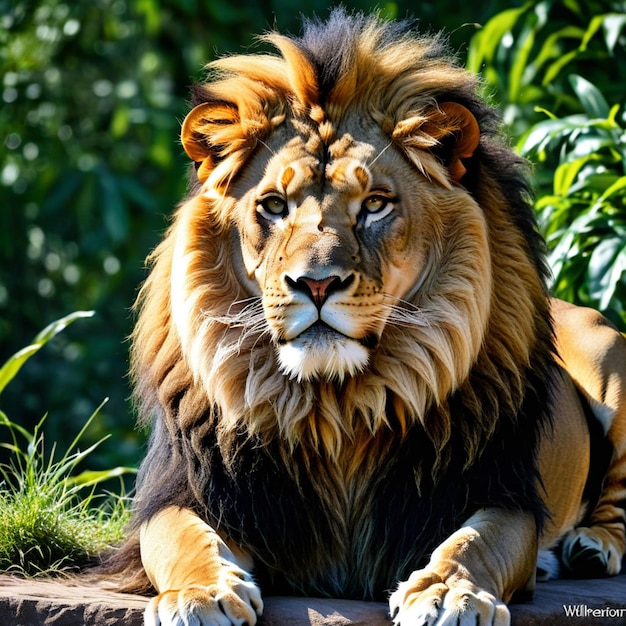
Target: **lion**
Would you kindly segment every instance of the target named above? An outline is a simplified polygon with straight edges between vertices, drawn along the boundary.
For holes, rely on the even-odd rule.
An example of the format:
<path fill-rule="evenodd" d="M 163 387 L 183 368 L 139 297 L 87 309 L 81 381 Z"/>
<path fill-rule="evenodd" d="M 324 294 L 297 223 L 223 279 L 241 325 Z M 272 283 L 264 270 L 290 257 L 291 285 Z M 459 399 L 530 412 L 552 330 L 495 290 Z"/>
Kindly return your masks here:
<path fill-rule="evenodd" d="M 153 431 L 138 479 L 132 531 L 116 558 L 130 587 L 156 590 L 145 612 L 145 624 L 254 625 L 263 609 L 262 592 L 388 601 L 395 625 L 458 623 L 507 624 L 509 601 L 534 589 L 538 554 L 541 576 L 556 575 L 556 565 L 572 574 L 617 575 L 625 552 L 626 440 L 626 341 L 599 313 L 549 299 L 544 244 L 534 222 L 526 163 L 505 146 L 497 114 L 480 95 L 479 81 L 450 58 L 442 37 L 415 34 L 410 24 L 336 10 L 325 20 L 308 20 L 300 38 L 272 32 L 262 38 L 279 52 L 225 57 L 211 64 L 211 79 L 195 88 L 192 109 L 182 124 L 182 145 L 193 163 L 189 196 L 182 202 L 164 239 L 150 258 L 151 271 L 140 292 L 131 363 L 140 412 Z"/>

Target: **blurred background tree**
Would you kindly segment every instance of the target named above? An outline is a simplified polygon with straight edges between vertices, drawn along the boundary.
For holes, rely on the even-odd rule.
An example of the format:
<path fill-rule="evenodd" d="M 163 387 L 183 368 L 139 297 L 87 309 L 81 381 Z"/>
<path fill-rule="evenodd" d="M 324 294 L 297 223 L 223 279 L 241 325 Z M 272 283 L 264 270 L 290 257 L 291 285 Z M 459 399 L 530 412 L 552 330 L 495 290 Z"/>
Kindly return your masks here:
<path fill-rule="evenodd" d="M 178 141 L 179 125 L 186 112 L 189 85 L 203 76 L 202 66 L 219 54 L 254 48 L 254 35 L 275 27 L 298 33 L 301 15 L 325 15 L 332 2 L 323 0 L 103 0 L 0 0 L 0 142 L 0 363 L 26 343 L 49 322 L 75 310 L 95 310 L 95 316 L 74 325 L 33 358 L 3 394 L 3 407 L 13 420 L 30 427 L 48 411 L 46 441 L 65 441 L 106 397 L 110 398 L 90 433 L 94 441 L 107 431 L 114 435 L 100 450 L 102 466 L 137 463 L 141 457 L 144 434 L 135 432 L 127 378 L 127 336 L 132 326 L 131 306 L 144 275 L 144 258 L 161 236 L 173 208 L 186 192 L 187 161 Z M 625 172 L 615 149 L 623 146 L 625 73 L 624 2 L 605 0 L 566 0 L 519 2 L 492 0 L 476 8 L 464 0 L 425 0 L 419 3 L 401 1 L 378 4 L 385 17 L 416 16 L 425 30 L 446 30 L 461 60 L 485 76 L 487 93 L 492 93 L 519 145 L 546 116 L 536 106 L 560 118 L 589 112 L 569 78 L 573 73 L 591 81 L 610 107 L 592 113 L 611 115 L 616 128 L 600 169 L 610 167 L 618 181 Z M 552 173 L 569 154 L 553 134 L 551 142 L 530 142 L 528 153 L 537 163 L 538 194 L 561 198 L 552 187 Z M 608 198 L 614 235 L 613 260 L 624 250 L 624 194 Z M 611 316 L 623 323 L 623 274 L 613 262 Z M 570 287 L 572 299 L 585 294 L 586 275 L 577 265 L 580 283 Z M 352 1 L 348 7 L 370 12 L 375 2 Z M 577 212 L 588 190 L 567 205 Z M 588 260 L 592 252 L 583 245 L 581 255 Z M 583 133 L 598 133 L 598 127 L 588 127 Z"/>

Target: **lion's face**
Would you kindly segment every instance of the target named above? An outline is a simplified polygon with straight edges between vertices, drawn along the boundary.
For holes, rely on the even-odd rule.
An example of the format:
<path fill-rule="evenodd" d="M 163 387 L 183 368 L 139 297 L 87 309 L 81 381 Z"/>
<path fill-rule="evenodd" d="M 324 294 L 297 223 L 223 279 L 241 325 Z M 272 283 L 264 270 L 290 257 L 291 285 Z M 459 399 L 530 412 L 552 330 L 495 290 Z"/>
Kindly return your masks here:
<path fill-rule="evenodd" d="M 463 188 L 448 181 L 446 170 L 427 152 L 423 153 L 424 172 L 420 172 L 390 142 L 377 126 L 354 120 L 343 125 L 328 146 L 321 141 L 313 126 L 286 122 L 269 139 L 232 185 L 232 195 L 237 199 L 233 217 L 243 267 L 239 273 L 251 293 L 261 295 L 264 315 L 282 372 L 297 379 L 328 378 L 342 379 L 364 370 L 389 325 L 432 323 L 434 312 L 423 312 L 433 291 L 441 287 L 432 281 L 463 280 L 473 271 L 475 280 L 489 283 L 485 226 L 482 213 Z M 454 256 L 462 251 L 465 267 L 455 267 Z"/>

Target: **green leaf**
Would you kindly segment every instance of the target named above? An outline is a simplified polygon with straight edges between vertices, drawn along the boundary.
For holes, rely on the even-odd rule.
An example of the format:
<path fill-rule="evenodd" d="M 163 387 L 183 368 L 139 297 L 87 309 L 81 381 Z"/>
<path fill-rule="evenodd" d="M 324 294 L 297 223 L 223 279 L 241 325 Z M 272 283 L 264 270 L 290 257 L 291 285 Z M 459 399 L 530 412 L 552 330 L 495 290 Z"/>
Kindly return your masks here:
<path fill-rule="evenodd" d="M 8 359 L 0 370 L 0 394 L 8 384 L 15 376 L 19 371 L 25 362 L 43 346 L 37 344 L 28 346 L 20 350 Z"/>
<path fill-rule="evenodd" d="M 32 434 L 24 428 L 18 424 L 10 421 L 7 416 L 3 411 L 0 411 L 0 425 L 5 426 L 12 430 L 18 432 L 29 442 L 34 438 Z"/>
<path fill-rule="evenodd" d="M 610 112 L 610 108 L 600 91 L 590 82 L 579 75 L 574 74 L 569 77 L 570 83 L 583 107 L 587 114 L 593 118 L 607 118 Z"/>
<path fill-rule="evenodd" d="M 559 76 L 563 70 L 563 68 L 580 55 L 579 54 L 578 50 L 574 50 L 560 56 L 555 62 L 551 64 L 546 71 L 542 80 L 542 86 L 550 86 Z"/>
<path fill-rule="evenodd" d="M 68 479 L 68 484 L 83 487 L 93 486 L 114 478 L 129 474 L 133 474 L 137 472 L 135 468 L 119 466 L 108 470 L 87 470 L 74 477 Z"/>
<path fill-rule="evenodd" d="M 581 169 L 589 162 L 592 157 L 586 156 L 570 162 L 563 163 L 557 167 L 554 176 L 554 194 L 562 196 L 566 196 L 571 187 L 574 183 Z"/>
<path fill-rule="evenodd" d="M 0 369 L 0 394 L 9 383 L 17 374 L 28 359 L 42 348 L 50 340 L 69 325 L 79 318 L 90 317 L 95 313 L 92 311 L 77 311 L 50 324 L 37 334 L 32 344 L 20 350 L 9 358 Z"/>
<path fill-rule="evenodd" d="M 555 144 L 559 145 L 567 140 L 573 132 L 579 132 L 585 123 L 586 118 L 582 116 L 570 116 L 566 118 L 553 118 L 541 121 L 531 127 L 518 146 L 519 153 L 526 156 L 536 153 L 541 158 L 545 158 L 545 152 L 551 144 Z"/>
<path fill-rule="evenodd" d="M 549 35 L 542 44 L 538 53 L 535 57 L 532 63 L 536 72 L 551 59 L 556 58 L 560 58 L 562 55 L 561 41 L 565 39 L 580 39 L 584 33 L 578 26 L 568 25 Z"/>
<path fill-rule="evenodd" d="M 602 15 L 598 15 L 593 17 L 589 23 L 589 24 L 580 45 L 580 50 L 585 52 L 590 41 L 596 33 L 602 26 L 606 16 Z"/>
<path fill-rule="evenodd" d="M 592 155 L 588 161 L 593 165 L 586 165 L 580 172 L 577 180 L 571 187 L 569 191 L 570 197 L 576 197 L 589 210 L 599 205 L 605 204 L 601 199 L 602 194 L 615 183 L 616 176 L 610 172 L 603 171 L 604 169 L 601 162 Z"/>
<path fill-rule="evenodd" d="M 43 345 L 49 341 L 55 336 L 77 320 L 79 319 L 92 317 L 95 312 L 93 311 L 76 311 L 51 323 L 38 333 L 33 343 L 41 344 Z"/>
<path fill-rule="evenodd" d="M 104 214 L 103 219 L 105 227 L 111 238 L 114 243 L 118 244 L 124 241 L 127 237 L 129 230 L 129 220 L 128 211 L 116 177 L 113 173 L 104 168 L 100 168 L 98 172 L 99 176 L 98 179 L 102 194 L 101 202 Z"/>
<path fill-rule="evenodd" d="M 626 191 L 626 176 L 622 176 L 615 181 L 611 186 L 607 188 L 602 195 L 599 200 L 603 202 L 609 200 L 613 195 L 617 195 L 621 193 Z"/>
<path fill-rule="evenodd" d="M 626 269 L 626 242 L 623 238 L 613 237 L 601 240 L 593 251 L 590 257 L 587 271 L 590 296 L 595 300 L 599 301 L 599 308 L 606 309 L 615 292 L 616 287 Z"/>
<path fill-rule="evenodd" d="M 609 52 L 613 53 L 622 31 L 626 26 L 626 14 L 623 13 L 619 14 L 610 14 L 606 16 L 603 22 L 603 29 L 605 33 L 605 40 Z"/>
<path fill-rule="evenodd" d="M 581 137 L 572 137 L 573 149 L 570 156 L 575 158 L 590 157 L 595 159 L 598 163 L 599 168 L 607 166 L 606 159 L 602 159 L 600 153 L 603 148 L 613 148 L 614 142 L 610 139 L 594 136 L 583 136 Z"/>
<path fill-rule="evenodd" d="M 509 100 L 512 102 L 518 102 L 524 81 L 525 72 L 529 66 L 529 57 L 535 42 L 535 30 L 533 26 L 527 25 L 518 38 L 515 53 L 513 56 L 513 60 L 509 74 Z"/>
<path fill-rule="evenodd" d="M 590 41 L 600 28 L 604 31 L 605 39 L 605 43 L 609 52 L 613 53 L 615 47 L 619 39 L 621 32 L 626 25 L 626 15 L 617 13 L 606 14 L 594 16 L 590 22 L 581 43 L 580 48 L 583 52 L 586 50 Z"/>
<path fill-rule="evenodd" d="M 499 13 L 490 19 L 481 30 L 476 33 L 472 38 L 468 52 L 467 63 L 467 68 L 475 73 L 479 73 L 484 62 L 492 63 L 497 55 L 497 51 L 504 37 L 512 31 L 519 18 L 530 9 L 533 3 L 527 3 L 521 7 L 508 9 Z"/>

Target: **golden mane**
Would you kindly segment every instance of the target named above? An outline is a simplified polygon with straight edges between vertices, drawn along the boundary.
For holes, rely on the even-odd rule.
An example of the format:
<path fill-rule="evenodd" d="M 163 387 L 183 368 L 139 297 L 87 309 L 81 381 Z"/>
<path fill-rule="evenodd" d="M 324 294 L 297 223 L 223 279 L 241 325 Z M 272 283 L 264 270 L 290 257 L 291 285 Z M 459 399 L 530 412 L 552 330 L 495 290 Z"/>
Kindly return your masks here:
<path fill-rule="evenodd" d="M 469 466 L 492 435 L 503 412 L 514 417 L 520 409 L 528 386 L 528 371 L 535 363 L 538 346 L 550 345 L 550 325 L 543 279 L 542 250 L 528 207 L 527 187 L 518 160 L 493 139 L 497 132 L 493 112 L 478 98 L 476 79 L 450 61 L 437 38 L 421 39 L 397 32 L 397 27 L 372 18 L 357 18 L 358 27 L 345 33 L 337 16 L 323 34 L 320 24 L 310 23 L 306 35 L 298 40 L 272 33 L 264 38 L 282 54 L 226 57 L 210 65 L 215 78 L 195 90 L 195 107 L 183 126 L 183 144 L 196 165 L 200 185 L 179 209 L 167 237 L 151 258 L 153 269 L 139 297 L 139 319 L 133 338 L 132 369 L 145 420 L 161 414 L 170 433 L 189 432 L 193 447 L 201 459 L 203 425 L 209 415 L 218 421 L 219 444 L 227 451 L 243 430 L 266 441 L 281 438 L 290 450 L 301 445 L 313 454 L 338 460 L 348 440 L 355 443 L 406 431 L 412 423 L 421 423 L 438 451 L 440 464 L 447 461 L 446 445 L 455 430 L 462 434 Z M 292 380 L 278 372 L 272 347 L 253 303 L 244 306 L 247 295 L 233 267 L 233 244 L 229 232 L 229 184 L 252 155 L 288 118 L 310 126 L 327 146 L 332 142 L 336 128 L 348 111 L 370 116 L 415 166 L 428 173 L 436 171 L 423 149 L 432 149 L 435 164 L 443 135 L 457 132 L 458 128 L 441 129 L 440 103 L 455 102 L 468 108 L 481 126 L 481 140 L 463 181 L 486 215 L 493 296 L 486 295 L 487 320 L 468 285 L 452 284 L 435 289 L 428 313 L 436 321 L 385 333 L 368 370 L 342 383 Z M 469 417 L 452 423 L 450 397 Z M 361 460 L 352 448 L 350 468 L 356 468 Z M 463 156 L 458 150 L 448 157 L 450 167 Z"/>

